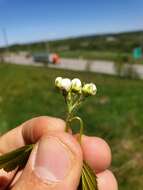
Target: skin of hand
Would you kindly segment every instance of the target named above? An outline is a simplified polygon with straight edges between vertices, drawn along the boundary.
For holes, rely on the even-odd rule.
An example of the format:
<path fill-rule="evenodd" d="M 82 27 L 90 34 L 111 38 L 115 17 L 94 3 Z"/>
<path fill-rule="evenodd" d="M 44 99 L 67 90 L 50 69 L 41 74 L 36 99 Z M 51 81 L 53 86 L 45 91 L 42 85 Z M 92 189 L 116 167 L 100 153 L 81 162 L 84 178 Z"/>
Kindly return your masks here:
<path fill-rule="evenodd" d="M 97 177 L 98 186 L 99 190 L 117 190 L 118 188 L 117 182 L 112 172 L 107 169 L 110 165 L 111 161 L 111 152 L 109 147 L 106 142 L 102 139 L 95 137 L 82 136 L 82 145 L 80 146 L 76 139 L 78 137 L 64 132 L 65 128 L 65 122 L 61 119 L 44 116 L 40 117 L 34 118 L 24 123 L 16 128 L 12 130 L 0 137 L 0 154 L 3 154 L 30 143 L 35 143 L 34 149 L 33 149 L 26 166 L 22 171 L 14 171 L 7 173 L 0 169 L 0 190 L 6 190 L 4 189 L 15 190 L 29 190 L 33 189 L 40 190 L 76 190 L 78 186 L 81 174 L 82 163 L 84 158 L 96 173 Z"/>

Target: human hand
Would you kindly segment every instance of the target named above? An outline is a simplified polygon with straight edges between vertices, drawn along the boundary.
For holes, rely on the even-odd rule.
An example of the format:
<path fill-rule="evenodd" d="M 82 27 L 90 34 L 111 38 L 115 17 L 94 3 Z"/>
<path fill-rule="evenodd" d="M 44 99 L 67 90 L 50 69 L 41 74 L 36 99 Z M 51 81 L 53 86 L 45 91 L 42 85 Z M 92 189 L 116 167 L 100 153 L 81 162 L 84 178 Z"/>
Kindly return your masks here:
<path fill-rule="evenodd" d="M 96 137 L 92 137 L 82 136 L 82 143 L 81 148 L 75 137 L 77 136 L 73 136 L 64 132 L 65 128 L 65 123 L 60 119 L 43 116 L 36 118 L 32 119 L 24 123 L 18 127 L 10 131 L 4 135 L 0 139 L 0 154 L 3 154 L 25 145 L 27 144 L 36 143 L 34 148 L 24 169 L 21 171 L 14 170 L 14 171 L 7 173 L 0 169 L 0 190 L 10 189 L 11 190 L 29 190 L 33 189 L 40 190 L 76 190 L 78 186 L 81 174 L 83 156 L 88 163 L 96 173 L 99 190 L 116 190 L 118 189 L 116 180 L 114 176 L 111 171 L 107 170 L 111 162 L 111 152 L 109 147 L 105 141 Z"/>

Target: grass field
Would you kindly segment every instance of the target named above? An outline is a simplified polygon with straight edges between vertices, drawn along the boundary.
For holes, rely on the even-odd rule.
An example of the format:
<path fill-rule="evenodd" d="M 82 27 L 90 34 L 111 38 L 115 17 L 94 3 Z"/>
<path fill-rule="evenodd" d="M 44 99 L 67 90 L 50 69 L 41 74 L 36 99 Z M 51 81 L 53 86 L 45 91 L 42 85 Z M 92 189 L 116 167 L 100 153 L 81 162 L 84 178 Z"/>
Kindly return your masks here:
<path fill-rule="evenodd" d="M 53 87 L 53 82 L 56 76 L 71 77 L 79 77 L 85 81 L 91 81 L 97 83 L 98 92 L 96 97 L 92 97 L 86 102 L 80 110 L 79 113 L 82 117 L 87 125 L 86 134 L 99 136 L 105 138 L 112 148 L 113 158 L 112 168 L 114 171 L 119 182 L 119 190 L 143 190 L 143 147 L 143 98 L 142 100 L 143 92 L 143 81 L 135 80 L 122 79 L 114 77 L 85 72 L 73 72 L 62 70 L 57 70 L 46 68 L 24 67 L 25 66 L 8 65 L 0 64 L 0 131 L 3 133 L 18 125 L 24 121 L 30 118 L 41 115 L 47 115 L 58 116 L 64 118 L 65 112 L 65 106 L 61 97 Z"/>
<path fill-rule="evenodd" d="M 60 51 L 60 55 L 61 57 L 70 58 L 79 58 L 91 60 L 99 60 L 114 61 L 118 61 L 118 59 L 119 55 L 122 59 L 124 59 L 128 60 L 128 57 L 132 56 L 128 53 L 119 53 L 121 54 L 113 52 L 97 51 L 91 50 L 93 51 L 81 50 L 77 50 L 75 51 Z"/>
<path fill-rule="evenodd" d="M 113 52 L 99 51 L 89 50 L 91 51 L 83 50 L 75 50 L 71 51 L 60 51 L 59 54 L 62 58 L 72 58 L 77 59 L 94 60 L 101 60 L 117 62 L 122 63 L 127 63 L 127 62 L 131 64 L 143 64 L 143 60 L 142 58 L 137 60 L 134 60 L 132 56 L 132 53 L 123 53 Z"/>

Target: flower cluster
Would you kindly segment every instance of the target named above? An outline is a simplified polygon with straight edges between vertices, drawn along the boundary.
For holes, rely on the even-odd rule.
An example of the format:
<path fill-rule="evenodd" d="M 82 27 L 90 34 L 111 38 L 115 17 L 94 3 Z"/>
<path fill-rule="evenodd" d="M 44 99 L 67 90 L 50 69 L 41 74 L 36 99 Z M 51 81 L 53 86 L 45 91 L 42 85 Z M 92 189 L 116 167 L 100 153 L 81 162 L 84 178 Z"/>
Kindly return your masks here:
<path fill-rule="evenodd" d="M 82 84 L 80 80 L 81 79 L 75 78 L 71 80 L 68 78 L 57 77 L 55 80 L 55 86 L 58 88 L 67 92 L 73 92 L 85 95 L 85 96 L 94 95 L 96 94 L 97 90 L 96 85 L 94 83 L 90 83 Z"/>
<path fill-rule="evenodd" d="M 74 121 L 78 121 L 79 123 L 79 134 L 78 139 L 80 146 L 82 143 L 82 136 L 84 132 L 84 124 L 82 118 L 76 115 L 77 110 L 78 110 L 85 99 L 89 96 L 95 95 L 97 91 L 96 85 L 93 83 L 83 83 L 77 78 L 72 79 L 72 80 L 68 78 L 57 77 L 55 80 L 55 86 L 59 89 L 63 96 L 67 107 L 67 112 L 65 122 L 66 120 L 66 124 L 65 131 L 67 132 L 71 131 L 73 126 L 72 127 L 72 122 Z M 80 185 L 81 184 L 78 188 L 78 190 L 80 189 L 97 190 L 97 186 L 96 177 L 93 171 L 88 165 L 85 160 L 83 163 L 82 174 L 80 181 Z"/>

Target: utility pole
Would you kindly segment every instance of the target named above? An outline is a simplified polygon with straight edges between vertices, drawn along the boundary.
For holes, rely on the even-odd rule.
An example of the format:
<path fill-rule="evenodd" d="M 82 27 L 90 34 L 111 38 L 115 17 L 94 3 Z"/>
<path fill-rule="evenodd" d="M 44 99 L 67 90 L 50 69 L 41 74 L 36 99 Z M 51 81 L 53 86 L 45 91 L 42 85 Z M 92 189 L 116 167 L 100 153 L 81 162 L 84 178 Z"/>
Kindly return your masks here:
<path fill-rule="evenodd" d="M 9 54 L 9 45 L 8 41 L 7 32 L 5 28 L 3 28 L 2 31 L 5 45 L 6 53 Z"/>

